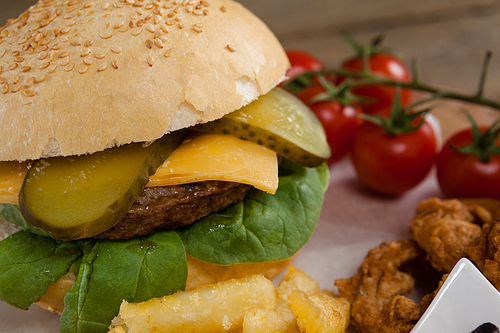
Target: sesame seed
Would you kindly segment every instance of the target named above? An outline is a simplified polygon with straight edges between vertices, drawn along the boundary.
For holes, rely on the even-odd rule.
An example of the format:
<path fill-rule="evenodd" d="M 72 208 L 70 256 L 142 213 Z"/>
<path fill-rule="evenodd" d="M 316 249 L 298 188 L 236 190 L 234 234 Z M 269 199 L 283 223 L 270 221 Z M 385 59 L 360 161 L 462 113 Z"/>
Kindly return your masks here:
<path fill-rule="evenodd" d="M 109 3 L 107 2 L 104 4 L 103 4 L 101 8 L 103 9 L 101 10 L 107 10 L 109 7 Z"/>
<path fill-rule="evenodd" d="M 69 51 L 64 51 L 58 54 L 59 58 L 64 58 L 69 56 Z"/>
<path fill-rule="evenodd" d="M 170 19 L 165 22 L 167 26 L 172 26 L 176 24 L 176 21 L 171 19 Z"/>
<path fill-rule="evenodd" d="M 64 66 L 65 66 L 69 64 L 71 59 L 69 58 L 71 57 L 66 57 L 61 60 L 61 65 Z"/>
<path fill-rule="evenodd" d="M 20 71 L 24 73 L 30 71 L 31 69 L 31 67 L 29 66 L 24 66 L 20 68 Z"/>
<path fill-rule="evenodd" d="M 68 31 L 69 33 L 71 29 L 70 27 L 66 27 L 62 29 L 61 28 L 61 33 L 64 34 L 68 33 Z"/>
<path fill-rule="evenodd" d="M 126 0 L 126 2 L 128 5 L 132 5 L 136 2 L 133 0 Z"/>
<path fill-rule="evenodd" d="M 4 94 L 7 94 L 9 91 L 9 86 L 8 84 L 4 84 L 1 88 L 1 92 Z"/>
<path fill-rule="evenodd" d="M 80 68 L 78 72 L 81 74 L 83 74 L 87 72 L 89 67 L 87 66 L 83 66 L 85 67 Z"/>
<path fill-rule="evenodd" d="M 66 65 L 65 68 L 66 71 L 70 71 L 74 68 L 75 64 L 74 63 L 70 63 Z"/>
<path fill-rule="evenodd" d="M 154 44 L 152 40 L 149 39 L 145 41 L 146 48 L 147 46 L 150 50 L 152 48 Z"/>
<path fill-rule="evenodd" d="M 157 46 L 159 48 L 163 48 L 164 46 L 163 47 L 163 42 L 159 39 L 155 39 L 154 43 L 156 47 Z"/>
<path fill-rule="evenodd" d="M 163 8 L 168 9 L 174 8 L 172 7 L 175 5 L 168 3 L 164 3 L 163 6 Z"/>
<path fill-rule="evenodd" d="M 165 42 L 169 39 L 168 38 L 166 35 L 162 35 L 157 38 L 159 39 L 163 42 Z"/>
<path fill-rule="evenodd" d="M 151 13 L 150 13 L 143 19 L 146 21 L 151 19 L 153 14 Z"/>
<path fill-rule="evenodd" d="M 202 32 L 202 28 L 198 27 L 199 26 L 194 26 L 193 29 L 195 32 L 200 33 Z"/>
<path fill-rule="evenodd" d="M 146 30 L 150 32 L 150 33 L 154 33 L 155 32 L 155 28 L 154 27 L 151 23 L 147 23 L 145 26 Z"/>
<path fill-rule="evenodd" d="M 35 94 L 34 90 L 28 89 L 27 89 L 23 91 L 23 95 L 27 97 L 31 97 L 35 96 Z"/>
<path fill-rule="evenodd" d="M 15 62 L 20 63 L 24 61 L 24 58 L 22 57 L 15 57 L 14 60 Z"/>
<path fill-rule="evenodd" d="M 29 88 L 33 87 L 35 83 L 35 79 L 36 78 L 32 77 L 28 79 L 26 83 L 26 87 Z"/>
<path fill-rule="evenodd" d="M 201 4 L 206 7 L 209 7 L 210 6 L 209 2 L 208 2 L 204 0 L 200 1 L 200 3 Z"/>
<path fill-rule="evenodd" d="M 46 75 L 43 74 L 43 75 L 37 78 L 35 78 L 35 83 L 39 83 L 43 82 L 46 78 Z"/>
<path fill-rule="evenodd" d="M 150 55 L 147 59 L 147 62 L 150 67 L 152 67 L 154 65 L 155 59 L 151 56 Z"/>
<path fill-rule="evenodd" d="M 227 12 L 227 9 L 224 5 L 220 7 L 220 9 L 223 13 Z"/>
<path fill-rule="evenodd" d="M 20 52 L 18 51 L 13 51 L 12 54 L 15 58 L 16 57 L 20 55 Z"/>
<path fill-rule="evenodd" d="M 230 44 L 228 44 L 227 47 L 228 50 L 232 52 L 235 52 L 236 50 L 236 48 Z"/>
<path fill-rule="evenodd" d="M 116 31 L 123 32 L 121 33 L 126 32 L 129 30 L 127 26 L 124 26 L 120 28 Z"/>
<path fill-rule="evenodd" d="M 39 67 L 41 70 L 45 69 L 50 66 L 50 61 L 48 61 L 44 63 L 39 66 Z"/>
<path fill-rule="evenodd" d="M 195 9 L 194 11 L 193 9 L 193 14 L 198 15 L 196 16 L 200 16 L 204 15 L 203 10 L 199 9 Z"/>
<path fill-rule="evenodd" d="M 17 84 L 18 85 L 14 85 L 11 90 L 12 93 L 16 93 L 20 91 L 21 90 L 21 86 Z"/>
<path fill-rule="evenodd" d="M 80 54 L 81 57 L 85 57 L 90 54 L 91 51 L 88 47 L 87 49 L 83 51 L 84 52 Z"/>
<path fill-rule="evenodd" d="M 94 40 L 90 39 L 86 41 L 85 40 L 84 46 L 86 47 L 90 47 L 92 44 L 93 46 Z"/>
<path fill-rule="evenodd" d="M 104 59 L 106 55 L 103 53 L 97 53 L 93 55 L 95 56 L 94 57 L 97 59 Z"/>
<path fill-rule="evenodd" d="M 180 28 L 178 29 L 183 29 L 185 26 L 184 22 L 179 22 L 178 27 Z"/>
<path fill-rule="evenodd" d="M 16 75 L 13 80 L 14 85 L 15 84 L 19 83 L 20 79 L 21 79 L 20 75 Z"/>
<path fill-rule="evenodd" d="M 13 63 L 9 65 L 6 67 L 8 70 L 13 70 L 18 67 L 18 64 L 17 63 Z"/>
<path fill-rule="evenodd" d="M 131 32 L 133 36 L 138 36 L 142 31 L 142 27 L 138 27 L 136 28 Z"/>
<path fill-rule="evenodd" d="M 54 64 L 50 65 L 47 69 L 47 72 L 50 74 L 54 72 L 57 68 L 58 67 Z"/>
<path fill-rule="evenodd" d="M 100 33 L 100 37 L 103 39 L 108 39 L 112 37 L 113 36 L 112 34 L 108 32 L 103 32 L 105 33 Z"/>
<path fill-rule="evenodd" d="M 83 61 L 84 64 L 88 66 L 89 66 L 93 64 L 93 61 L 88 58 L 85 58 Z"/>
<path fill-rule="evenodd" d="M 108 64 L 104 63 L 100 65 L 97 70 L 99 72 L 105 71 L 107 69 L 107 65 Z"/>
<path fill-rule="evenodd" d="M 168 58 L 169 57 L 170 57 L 172 53 L 172 49 L 168 49 L 164 54 L 164 57 Z"/>
<path fill-rule="evenodd" d="M 71 45 L 76 46 L 80 46 L 82 44 L 81 41 L 75 40 L 74 40 L 70 42 Z"/>
<path fill-rule="evenodd" d="M 113 46 L 115 47 L 111 47 L 111 51 L 114 53 L 119 54 L 122 52 L 122 48 L 119 46 Z"/>
<path fill-rule="evenodd" d="M 84 4 L 83 7 L 84 8 L 89 8 L 93 6 L 95 4 L 92 2 L 88 2 Z"/>
<path fill-rule="evenodd" d="M 114 24 L 114 29 L 117 29 L 122 27 L 123 25 L 124 27 L 125 22 L 123 21 L 119 21 Z"/>
<path fill-rule="evenodd" d="M 144 21 L 143 19 L 139 19 L 136 23 L 137 27 L 142 27 L 144 25 Z"/>
<path fill-rule="evenodd" d="M 0 84 L 4 84 L 6 82 L 6 78 L 2 77 L 0 77 Z"/>
<path fill-rule="evenodd" d="M 118 61 L 116 60 L 112 60 L 111 63 L 112 67 L 116 69 L 118 69 Z"/>

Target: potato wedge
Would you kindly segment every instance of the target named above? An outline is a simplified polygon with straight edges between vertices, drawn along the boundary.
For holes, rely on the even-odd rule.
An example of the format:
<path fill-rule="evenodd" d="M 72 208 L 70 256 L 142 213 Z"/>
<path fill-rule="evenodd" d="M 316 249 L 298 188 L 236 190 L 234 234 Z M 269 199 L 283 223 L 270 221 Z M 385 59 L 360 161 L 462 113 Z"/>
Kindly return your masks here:
<path fill-rule="evenodd" d="M 243 322 L 243 333 L 287 333 L 287 326 L 285 322 L 279 315 L 276 311 L 272 309 L 267 309 L 253 308 L 248 310 L 245 314 Z"/>
<path fill-rule="evenodd" d="M 349 322 L 350 310 L 350 303 L 344 298 L 337 297 L 326 291 L 322 291 L 315 294 L 309 295 L 299 290 L 294 290 L 289 297 L 291 311 L 295 314 L 300 332 L 315 333 L 331 332 L 332 333 L 343 333 L 347 328 Z"/>
<path fill-rule="evenodd" d="M 242 326 L 245 313 L 249 308 L 263 308 L 274 309 L 276 302 L 276 294 L 274 286 L 271 281 L 259 275 L 247 278 L 230 280 L 184 292 L 180 292 L 166 297 L 156 298 L 140 303 L 122 303 L 119 314 L 113 321 L 111 328 L 117 332 L 121 332 L 118 327 L 122 327 L 127 333 L 135 333 L 160 332 L 164 333 L 177 332 L 198 332 L 209 333 L 228 332 Z"/>

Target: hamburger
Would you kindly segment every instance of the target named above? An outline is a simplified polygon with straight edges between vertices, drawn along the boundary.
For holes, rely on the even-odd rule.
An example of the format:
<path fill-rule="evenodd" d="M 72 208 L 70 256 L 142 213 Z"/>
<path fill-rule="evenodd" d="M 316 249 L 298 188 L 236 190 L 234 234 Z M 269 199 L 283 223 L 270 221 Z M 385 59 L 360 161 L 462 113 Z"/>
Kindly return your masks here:
<path fill-rule="evenodd" d="M 61 315 L 60 332 L 105 332 L 123 300 L 136 302 L 230 278 L 259 273 L 271 278 L 285 268 L 311 236 L 318 221 L 329 172 L 324 163 L 330 154 L 320 123 L 299 100 L 277 87 L 284 79 L 289 63 L 281 44 L 262 22 L 237 2 L 226 0 L 118 0 L 114 1 L 42 0 L 0 29 L 0 120 L 4 125 L 0 135 L 0 248 L 0 300 L 24 310 L 34 303 Z"/>

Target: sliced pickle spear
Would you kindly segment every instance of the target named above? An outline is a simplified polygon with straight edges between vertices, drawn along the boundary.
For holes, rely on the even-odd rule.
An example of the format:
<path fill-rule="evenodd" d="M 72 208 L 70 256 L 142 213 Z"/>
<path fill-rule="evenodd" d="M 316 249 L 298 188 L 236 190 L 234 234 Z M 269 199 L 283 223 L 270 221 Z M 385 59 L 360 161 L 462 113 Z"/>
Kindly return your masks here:
<path fill-rule="evenodd" d="M 315 167 L 320 165 L 330 157 L 330 151 L 322 125 L 310 109 L 294 96 L 279 87 L 275 89 L 246 106 L 218 120 L 196 126 L 194 129 L 215 133 L 230 134 L 244 140 L 248 140 L 272 149 L 278 154 L 287 158 L 298 164 L 309 167 Z"/>
<path fill-rule="evenodd" d="M 147 147 L 140 143 L 135 143 L 87 155 L 41 159 L 33 163 L 25 178 L 20 194 L 20 204 L 21 212 L 28 222 L 50 234 L 53 238 L 61 240 L 74 240 L 93 236 L 110 228 L 120 221 L 147 184 L 149 177 L 180 144 L 185 136 L 185 131 L 178 131 L 157 140 Z"/>

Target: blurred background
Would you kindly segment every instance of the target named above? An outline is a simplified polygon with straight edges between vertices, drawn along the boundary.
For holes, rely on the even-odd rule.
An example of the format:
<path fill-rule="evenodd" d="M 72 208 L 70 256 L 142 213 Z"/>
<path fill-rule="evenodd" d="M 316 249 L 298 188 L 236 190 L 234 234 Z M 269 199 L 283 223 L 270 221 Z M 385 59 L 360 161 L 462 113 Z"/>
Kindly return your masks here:
<path fill-rule="evenodd" d="M 485 92 L 488 97 L 500 100 L 500 0 L 379 0 L 375 1 L 361 0 L 239 0 L 242 4 L 251 10 L 265 22 L 277 36 L 286 49 L 301 49 L 312 53 L 325 63 L 328 68 L 335 68 L 345 59 L 352 55 L 352 51 L 343 38 L 341 32 L 349 31 L 358 42 L 368 43 L 379 34 L 385 35 L 384 45 L 399 52 L 408 65 L 413 57 L 419 60 L 422 81 L 446 89 L 471 94 L 476 92 L 482 62 L 486 51 L 491 50 L 493 54 Z M 439 102 L 432 111 L 442 120 L 445 137 L 456 128 L 467 125 L 467 121 L 463 113 L 464 108 L 472 112 L 478 122 L 486 123 L 497 117 L 498 112 L 454 102 Z M 36 0 L 1 0 L 0 21 L 2 25 L 11 17 L 16 17 L 32 4 Z"/>

